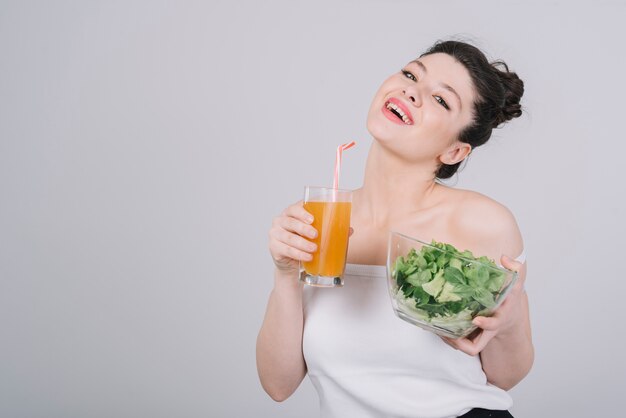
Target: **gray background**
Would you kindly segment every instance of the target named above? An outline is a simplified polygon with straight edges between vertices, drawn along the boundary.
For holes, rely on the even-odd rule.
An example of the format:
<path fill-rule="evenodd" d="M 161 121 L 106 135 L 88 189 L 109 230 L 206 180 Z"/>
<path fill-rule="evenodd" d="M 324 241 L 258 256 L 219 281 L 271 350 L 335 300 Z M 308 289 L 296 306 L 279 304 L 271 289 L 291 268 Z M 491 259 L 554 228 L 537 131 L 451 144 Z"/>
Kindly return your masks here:
<path fill-rule="evenodd" d="M 626 380 L 623 337 L 625 278 L 622 272 L 625 207 L 623 193 L 625 62 L 623 48 L 625 5 L 619 1 L 316 1 L 0 1 L 0 417 L 316 417 L 319 411 L 317 397 L 308 379 L 284 404 L 273 403 L 260 388 L 255 367 L 255 341 L 272 283 L 272 266 L 266 243 L 272 217 L 301 196 L 303 184 L 331 184 L 335 146 L 353 139 L 359 144 L 345 154 L 342 187 L 359 187 L 370 140 L 364 125 L 369 103 L 381 81 L 441 37 L 460 36 L 473 41 L 494 58 L 505 58 L 526 82 L 525 115 L 494 135 L 492 142 L 477 151 L 453 185 L 485 192 L 513 210 L 524 234 L 529 263 L 528 285 L 537 358 L 531 374 L 512 391 L 516 417 L 563 417 L 618 416 Z"/>

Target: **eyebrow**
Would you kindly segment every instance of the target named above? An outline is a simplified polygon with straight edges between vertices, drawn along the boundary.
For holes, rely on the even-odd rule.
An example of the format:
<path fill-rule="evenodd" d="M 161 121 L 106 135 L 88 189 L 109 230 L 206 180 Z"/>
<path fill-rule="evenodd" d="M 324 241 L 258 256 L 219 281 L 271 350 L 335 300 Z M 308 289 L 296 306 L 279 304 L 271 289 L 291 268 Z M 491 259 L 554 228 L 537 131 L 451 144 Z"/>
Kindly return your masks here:
<path fill-rule="evenodd" d="M 425 65 L 420 61 L 418 59 L 414 59 L 416 60 L 410 61 L 417 64 L 421 69 L 424 73 L 427 73 L 427 69 Z"/>
<path fill-rule="evenodd" d="M 460 96 L 453 87 L 445 83 L 440 83 L 441 86 L 452 93 L 457 97 L 459 104 L 459 108 L 462 109 L 462 102 Z M 424 73 L 428 73 L 428 71 L 426 67 L 422 62 L 417 59 L 410 62 L 417 64 Z"/>

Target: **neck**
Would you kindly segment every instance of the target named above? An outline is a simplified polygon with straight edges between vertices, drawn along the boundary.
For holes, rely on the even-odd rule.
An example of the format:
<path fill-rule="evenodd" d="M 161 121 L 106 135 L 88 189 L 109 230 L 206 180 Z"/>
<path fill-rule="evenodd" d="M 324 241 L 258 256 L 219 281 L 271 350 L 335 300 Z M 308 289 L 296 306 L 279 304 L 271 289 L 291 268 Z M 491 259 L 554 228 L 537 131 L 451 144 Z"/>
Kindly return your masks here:
<path fill-rule="evenodd" d="M 429 164 L 410 163 L 385 149 L 375 140 L 371 146 L 366 165 L 363 186 L 355 196 L 359 201 L 361 209 L 374 225 L 388 225 L 390 220 L 403 219 L 425 208 L 432 206 L 434 199 L 434 192 L 440 187 L 435 181 L 433 173 L 434 168 Z"/>

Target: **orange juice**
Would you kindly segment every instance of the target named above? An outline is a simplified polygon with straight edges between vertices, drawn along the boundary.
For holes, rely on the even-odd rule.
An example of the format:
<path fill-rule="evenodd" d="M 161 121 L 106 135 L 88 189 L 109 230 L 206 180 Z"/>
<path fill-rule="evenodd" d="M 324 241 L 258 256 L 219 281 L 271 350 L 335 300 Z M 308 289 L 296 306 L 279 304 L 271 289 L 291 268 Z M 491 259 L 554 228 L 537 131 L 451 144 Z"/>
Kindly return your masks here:
<path fill-rule="evenodd" d="M 312 276 L 339 277 L 343 275 L 347 253 L 351 208 L 351 202 L 333 202 L 312 201 L 304 203 L 304 208 L 315 217 L 312 225 L 319 233 L 313 241 L 318 247 L 311 261 L 302 263 L 305 271 Z"/>

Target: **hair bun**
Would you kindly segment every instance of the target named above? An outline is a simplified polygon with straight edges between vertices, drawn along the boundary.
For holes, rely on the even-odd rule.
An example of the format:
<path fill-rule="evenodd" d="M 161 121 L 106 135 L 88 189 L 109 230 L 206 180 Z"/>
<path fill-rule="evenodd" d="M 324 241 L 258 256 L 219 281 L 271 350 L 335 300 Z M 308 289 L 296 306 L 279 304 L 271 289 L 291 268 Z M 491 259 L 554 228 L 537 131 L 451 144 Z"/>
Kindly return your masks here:
<path fill-rule="evenodd" d="M 460 41 L 439 41 L 425 52 L 422 56 L 440 53 L 446 54 L 454 59 L 468 71 L 476 97 L 473 104 L 473 120 L 458 133 L 458 141 L 471 145 L 473 149 L 486 143 L 492 135 L 493 129 L 510 120 L 521 116 L 522 112 L 520 101 L 524 91 L 524 84 L 517 74 L 510 71 L 506 64 L 501 60 L 490 62 L 482 51 L 470 44 Z M 449 165 L 441 164 L 434 176 L 440 179 L 450 178 L 456 172 L 459 165 Z"/>
<path fill-rule="evenodd" d="M 500 111 L 496 116 L 492 127 L 496 127 L 505 122 L 522 115 L 522 109 L 520 102 L 524 92 L 524 83 L 515 72 L 509 71 L 508 66 L 502 61 L 497 61 L 491 64 L 494 69 L 494 71 L 501 81 L 504 92 L 504 101 L 501 106 Z"/>

